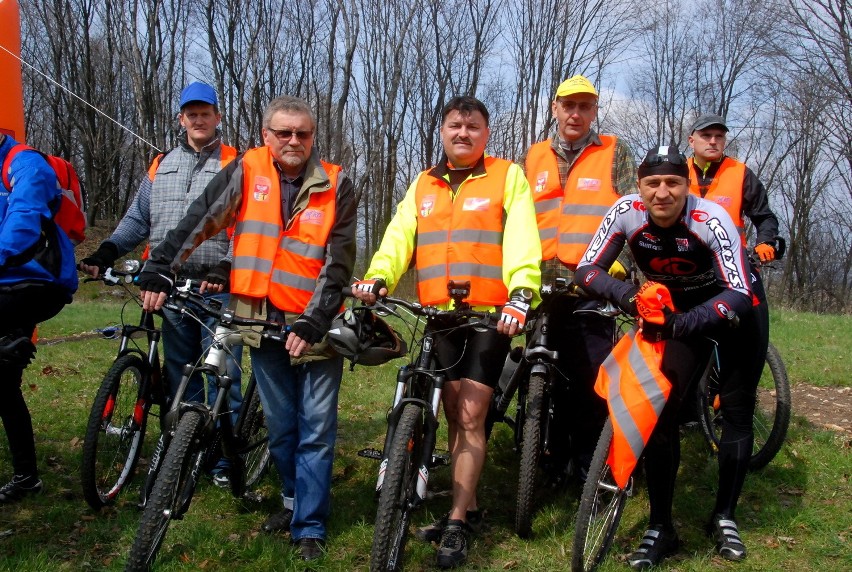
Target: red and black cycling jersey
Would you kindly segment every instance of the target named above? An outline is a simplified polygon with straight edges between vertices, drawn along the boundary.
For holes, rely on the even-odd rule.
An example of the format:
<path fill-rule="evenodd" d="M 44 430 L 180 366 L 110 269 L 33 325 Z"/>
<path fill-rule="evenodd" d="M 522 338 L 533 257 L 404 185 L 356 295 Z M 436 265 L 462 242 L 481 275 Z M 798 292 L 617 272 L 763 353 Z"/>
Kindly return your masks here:
<path fill-rule="evenodd" d="M 616 259 L 626 242 L 638 267 L 648 279 L 665 284 L 671 292 L 676 308 L 690 315 L 681 330 L 684 335 L 701 331 L 727 320 L 731 312 L 741 315 L 748 313 L 756 300 L 752 283 L 760 279 L 752 270 L 735 225 L 723 208 L 713 202 L 689 195 L 680 218 L 674 225 L 664 228 L 658 226 L 650 219 L 638 193 L 624 197 L 614 204 L 603 220 L 577 268 L 575 282 L 591 294 L 617 301 L 634 286 L 607 275 L 607 270 Z"/>

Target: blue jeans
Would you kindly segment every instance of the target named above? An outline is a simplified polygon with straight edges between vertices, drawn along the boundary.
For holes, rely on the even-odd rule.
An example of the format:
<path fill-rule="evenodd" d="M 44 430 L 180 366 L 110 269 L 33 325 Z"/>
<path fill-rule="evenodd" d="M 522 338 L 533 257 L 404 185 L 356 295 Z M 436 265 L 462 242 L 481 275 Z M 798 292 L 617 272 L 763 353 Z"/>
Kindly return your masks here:
<path fill-rule="evenodd" d="M 216 318 L 197 312 L 198 317 L 202 317 L 203 326 L 194 319 L 171 310 L 163 309 L 162 337 L 165 374 L 169 382 L 170 390 L 169 398 L 173 400 L 183 373 L 184 366 L 189 363 L 199 363 L 204 353 L 210 345 L 218 322 Z M 235 423 L 242 399 L 240 383 L 240 370 L 239 366 L 243 347 L 238 346 L 232 349 L 235 357 L 227 357 L 227 372 L 233 381 L 229 394 L 229 400 L 232 412 L 232 419 Z M 189 381 L 184 397 L 184 401 L 204 402 L 204 381 L 200 373 L 196 373 Z M 206 404 L 213 405 L 217 391 L 216 383 L 209 379 Z M 222 300 L 223 308 L 228 304 L 229 293 L 205 294 L 206 300 Z"/>
<path fill-rule="evenodd" d="M 283 496 L 294 498 L 294 513 L 291 523 L 291 537 L 294 541 L 303 538 L 326 539 L 326 521 L 330 512 L 331 481 L 337 426 L 338 395 L 343 373 L 343 358 L 339 357 L 292 366 L 283 344 L 264 341 L 259 348 L 250 348 L 253 370 L 257 380 L 269 435 L 269 447 L 271 455 L 282 481 Z"/>

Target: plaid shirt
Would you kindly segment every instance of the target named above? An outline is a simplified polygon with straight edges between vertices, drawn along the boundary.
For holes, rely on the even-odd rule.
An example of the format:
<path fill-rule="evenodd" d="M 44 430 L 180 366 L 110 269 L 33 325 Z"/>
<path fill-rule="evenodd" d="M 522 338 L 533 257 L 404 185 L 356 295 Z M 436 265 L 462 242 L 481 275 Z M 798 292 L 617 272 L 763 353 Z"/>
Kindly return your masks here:
<path fill-rule="evenodd" d="M 636 192 L 636 165 L 632 149 L 621 138 L 617 138 L 611 172 L 613 188 L 618 195 L 622 196 Z M 566 151 L 558 137 L 552 138 L 551 147 L 556 157 L 561 185 L 564 189 L 569 174 L 577 159 L 589 145 L 602 145 L 602 141 L 596 132 L 592 129 L 579 149 L 572 151 Z M 542 284 L 552 284 L 556 278 L 561 277 L 572 279 L 574 273 L 555 257 L 550 260 L 541 262 Z M 619 261 L 627 268 L 632 264 L 632 260 L 626 248 L 619 257 Z"/>

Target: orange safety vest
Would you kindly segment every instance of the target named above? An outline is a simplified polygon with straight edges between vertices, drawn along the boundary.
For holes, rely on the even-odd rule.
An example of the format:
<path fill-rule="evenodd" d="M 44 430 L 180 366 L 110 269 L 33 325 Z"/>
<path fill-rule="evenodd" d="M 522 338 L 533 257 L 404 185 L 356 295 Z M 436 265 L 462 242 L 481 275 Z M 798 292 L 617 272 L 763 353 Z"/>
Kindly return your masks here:
<path fill-rule="evenodd" d="M 608 460 L 613 476 L 619 487 L 625 488 L 643 450 L 655 426 L 670 393 L 671 385 L 659 369 L 666 342 L 648 342 L 634 329 L 627 332 L 619 341 L 600 367 L 594 390 L 607 401 L 614 432 Z"/>
<path fill-rule="evenodd" d="M 619 487 L 626 487 L 630 477 L 667 401 L 672 385 L 660 370 L 665 341 L 649 342 L 634 329 L 622 337 L 600 368 L 595 387 L 596 392 L 607 400 L 609 413 L 613 426 L 613 441 L 607 462 Z M 650 323 L 661 324 L 665 321 L 664 307 L 673 312 L 674 306 L 670 292 L 666 286 L 648 280 L 639 290 L 636 297 L 637 310 L 640 317 Z"/>
<path fill-rule="evenodd" d="M 717 203 L 725 209 L 733 220 L 745 245 L 745 227 L 742 212 L 743 187 L 746 171 L 746 165 L 728 157 L 724 157 L 714 177 L 709 186 L 699 186 L 697 179 L 694 175 L 696 171 L 693 157 L 689 157 L 688 162 L 690 177 L 690 192 L 695 195 Z"/>
<path fill-rule="evenodd" d="M 612 167 L 614 159 L 617 137 L 609 135 L 599 135 L 603 145 L 588 145 L 571 167 L 564 189 L 560 184 L 558 163 L 549 139 L 534 145 L 529 150 L 526 162 L 526 171 L 535 204 L 537 221 L 542 245 L 542 261 L 557 258 L 574 270 L 608 210 L 619 199 L 612 182 Z"/>
<path fill-rule="evenodd" d="M 247 151 L 243 157 L 243 197 L 234 240 L 234 256 L 231 277 L 231 293 L 257 298 L 268 297 L 278 309 L 289 312 L 299 313 L 304 311 L 316 289 L 316 283 L 325 262 L 326 246 L 335 219 L 336 207 L 337 177 L 342 167 L 327 163 L 321 163 L 331 183 L 327 188 L 310 194 L 306 208 L 293 216 L 287 227 L 283 228 L 280 179 L 268 146 Z"/>
<path fill-rule="evenodd" d="M 449 280 L 472 282 L 468 302 L 473 305 L 500 305 L 506 302 L 508 295 L 502 272 L 503 211 L 506 177 L 512 162 L 492 157 L 484 157 L 485 174 L 471 177 L 462 183 L 454 197 L 447 181 L 424 172 L 419 178 L 415 193 L 417 209 L 417 230 L 415 254 L 419 301 L 425 305 L 438 305 L 449 301 L 447 286 Z"/>
<path fill-rule="evenodd" d="M 222 144 L 220 147 L 220 152 L 221 168 L 223 168 L 237 157 L 237 150 L 233 147 Z M 149 179 L 153 182 L 156 176 L 156 173 L 166 153 L 159 153 L 153 160 L 148 170 Z M 148 260 L 150 253 L 150 243 L 148 243 L 145 248 L 141 256 L 141 260 Z M 229 237 L 233 237 L 233 227 L 229 227 L 227 231 Z"/>

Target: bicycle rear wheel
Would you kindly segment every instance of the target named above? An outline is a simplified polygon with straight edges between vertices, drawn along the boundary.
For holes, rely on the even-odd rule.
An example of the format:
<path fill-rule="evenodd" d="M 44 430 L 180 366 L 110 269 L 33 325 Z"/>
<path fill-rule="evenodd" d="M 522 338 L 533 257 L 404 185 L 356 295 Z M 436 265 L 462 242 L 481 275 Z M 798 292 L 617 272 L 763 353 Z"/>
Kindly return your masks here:
<path fill-rule="evenodd" d="M 541 452 L 541 433 L 543 417 L 545 413 L 545 377 L 539 373 L 531 373 L 528 382 L 528 390 L 526 394 L 526 404 L 520 443 L 521 452 L 518 479 L 518 488 L 516 504 L 515 531 L 520 538 L 528 538 L 531 532 L 534 509 L 534 499 Z"/>
<path fill-rule="evenodd" d="M 422 456 L 423 436 L 423 414 L 420 406 L 409 404 L 404 407 L 398 422 L 387 454 L 388 462 L 378 504 L 371 555 L 370 569 L 374 571 L 383 570 L 391 571 L 402 570 L 405 547 L 418 477 L 418 464 Z"/>
<path fill-rule="evenodd" d="M 607 419 L 592 458 L 586 482 L 582 493 L 575 526 L 572 555 L 572 572 L 588 572 L 595 569 L 604 559 L 611 546 L 622 515 L 628 493 L 626 489 L 619 488 L 612 477 L 607 461 L 613 437 L 612 421 Z"/>
<path fill-rule="evenodd" d="M 247 489 L 251 489 L 260 481 L 268 467 L 270 459 L 270 452 L 268 446 L 268 432 L 266 425 L 260 397 L 253 372 L 246 389 L 246 398 L 242 404 L 236 427 L 236 433 L 245 444 L 240 453 L 242 461 L 241 476 L 235 480 L 232 472 L 231 485 L 233 494 L 238 497 L 243 495 Z"/>
<path fill-rule="evenodd" d="M 776 456 L 783 444 L 789 427 L 791 412 L 791 396 L 788 376 L 779 352 L 773 345 L 769 344 L 766 359 L 766 363 L 757 392 L 753 423 L 754 440 L 749 470 L 757 470 L 763 468 Z M 698 386 L 702 428 L 705 436 L 714 452 L 718 452 L 722 426 L 722 415 L 719 400 L 719 383 L 718 373 L 714 367 L 710 367 Z"/>
<path fill-rule="evenodd" d="M 205 452 L 202 436 L 204 418 L 198 411 L 188 411 L 180 419 L 175 434 L 170 443 L 164 460 L 141 518 L 140 524 L 125 568 L 126 572 L 139 572 L 149 570 L 155 559 L 164 539 L 171 520 L 181 517 L 188 507 L 192 497 Z"/>
<path fill-rule="evenodd" d="M 149 374 L 148 365 L 139 355 L 129 354 L 117 358 L 104 378 L 94 400 L 90 413 L 83 446 L 80 478 L 84 499 L 95 510 L 112 503 L 132 477 L 141 452 L 150 404 L 139 392 L 144 380 Z"/>

